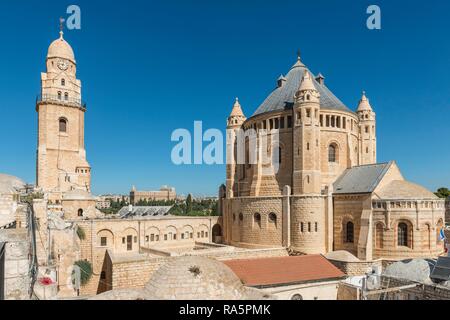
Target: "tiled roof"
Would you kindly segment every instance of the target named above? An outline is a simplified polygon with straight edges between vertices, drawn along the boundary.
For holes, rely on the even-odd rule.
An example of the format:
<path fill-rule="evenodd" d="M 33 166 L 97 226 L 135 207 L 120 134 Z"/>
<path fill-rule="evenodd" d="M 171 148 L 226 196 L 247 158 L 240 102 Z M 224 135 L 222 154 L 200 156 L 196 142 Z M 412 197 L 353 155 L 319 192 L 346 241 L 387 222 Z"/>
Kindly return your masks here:
<path fill-rule="evenodd" d="M 346 275 L 337 268 L 322 255 L 305 255 L 303 256 L 275 257 L 269 258 L 235 260 L 223 261 L 243 282 L 246 286 L 261 287 L 266 287 L 278 285 L 284 285 L 301 283 L 322 281 L 342 278 Z"/>
<path fill-rule="evenodd" d="M 288 109 L 292 109 L 294 102 L 294 96 L 299 88 L 303 78 L 303 76 L 307 67 L 298 61 L 291 69 L 286 76 L 282 86 L 275 89 L 257 109 L 253 115 L 254 116 L 268 112 Z M 313 82 L 320 95 L 320 107 L 323 109 L 340 110 L 342 111 L 353 112 L 348 108 L 324 85 L 319 84 L 314 78 Z"/>
<path fill-rule="evenodd" d="M 365 193 L 369 193 L 373 192 L 383 177 L 386 173 L 393 162 L 379 164 L 367 165 L 353 167 L 345 170 L 343 174 L 338 178 L 334 184 L 334 194 L 342 194 Z"/>

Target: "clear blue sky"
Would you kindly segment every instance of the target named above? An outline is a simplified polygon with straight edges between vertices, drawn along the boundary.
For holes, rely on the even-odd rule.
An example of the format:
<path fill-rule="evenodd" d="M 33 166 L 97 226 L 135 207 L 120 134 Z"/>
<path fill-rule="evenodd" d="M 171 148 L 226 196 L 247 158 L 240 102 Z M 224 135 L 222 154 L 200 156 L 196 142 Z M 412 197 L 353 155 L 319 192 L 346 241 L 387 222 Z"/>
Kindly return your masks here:
<path fill-rule="evenodd" d="M 0 142 L 0 172 L 16 175 L 29 182 L 35 182 L 36 123 L 35 99 L 40 87 L 40 72 L 44 71 L 47 47 L 58 35 L 58 17 L 64 16 L 68 4 L 79 4 L 82 12 L 82 30 L 65 32 L 65 37 L 74 48 L 78 65 L 78 76 L 83 82 L 83 98 L 89 103 L 86 118 L 86 143 L 88 159 L 93 169 L 93 193 L 119 192 L 127 193 L 133 183 L 140 189 L 154 189 L 163 184 L 174 185 L 180 193 L 214 194 L 225 178 L 225 166 L 176 166 L 171 163 L 170 154 L 173 144 L 169 138 L 175 128 L 192 129 L 194 120 L 203 120 L 205 128 L 224 128 L 235 97 L 239 96 L 245 113 L 248 117 L 272 90 L 279 75 L 287 72 L 295 61 L 297 49 L 301 49 L 303 62 L 315 73 L 322 72 L 330 89 L 350 108 L 355 109 L 362 89 L 366 91 L 377 114 L 379 162 L 396 159 L 406 178 L 434 190 L 441 186 L 450 186 L 450 150 L 448 141 L 450 118 L 450 40 L 450 5 L 448 1 L 294 1 L 75 1 L 2 1 L 0 13 L 0 107 L 1 111 Z M 371 31 L 366 28 L 366 7 L 377 3 L 382 9 L 382 31 Z"/>

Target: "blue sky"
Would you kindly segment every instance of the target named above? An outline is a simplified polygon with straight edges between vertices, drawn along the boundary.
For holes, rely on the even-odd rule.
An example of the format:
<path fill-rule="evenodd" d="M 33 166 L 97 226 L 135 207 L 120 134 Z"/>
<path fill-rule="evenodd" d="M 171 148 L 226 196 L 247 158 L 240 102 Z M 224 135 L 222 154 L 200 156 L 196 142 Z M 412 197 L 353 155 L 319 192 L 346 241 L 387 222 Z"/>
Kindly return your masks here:
<path fill-rule="evenodd" d="M 176 166 L 171 163 L 170 153 L 174 143 L 170 141 L 172 130 L 179 128 L 192 129 L 194 120 L 203 120 L 203 128 L 224 128 L 235 97 L 239 97 L 245 113 L 249 116 L 272 90 L 279 75 L 287 72 L 295 61 L 297 48 L 301 50 L 303 62 L 315 73 L 324 73 L 328 87 L 350 108 L 355 109 L 362 90 L 366 90 L 378 119 L 378 161 L 396 160 L 406 178 L 434 190 L 441 186 L 450 186 L 450 150 L 448 146 L 450 110 L 450 42 L 448 38 L 450 6 L 449 1 L 301 1 L 132 1 L 10 1 L 2 1 L 0 13 L 0 108 L 1 112 L 0 141 L 0 172 L 12 174 L 35 183 L 36 124 L 35 99 L 40 87 L 40 72 L 44 71 L 46 51 L 51 41 L 58 37 L 58 18 L 65 15 L 67 5 L 78 4 L 82 10 L 81 30 L 66 31 L 65 36 L 74 49 L 78 65 L 78 77 L 83 82 L 83 98 L 88 104 L 86 119 L 86 144 L 88 159 L 93 169 L 93 193 L 127 193 L 133 183 L 140 189 L 155 189 L 164 184 L 174 185 L 180 193 L 215 194 L 225 175 L 225 166 Z M 382 30 L 376 31 L 366 29 L 366 8 L 371 4 L 378 4 L 382 11 Z"/>

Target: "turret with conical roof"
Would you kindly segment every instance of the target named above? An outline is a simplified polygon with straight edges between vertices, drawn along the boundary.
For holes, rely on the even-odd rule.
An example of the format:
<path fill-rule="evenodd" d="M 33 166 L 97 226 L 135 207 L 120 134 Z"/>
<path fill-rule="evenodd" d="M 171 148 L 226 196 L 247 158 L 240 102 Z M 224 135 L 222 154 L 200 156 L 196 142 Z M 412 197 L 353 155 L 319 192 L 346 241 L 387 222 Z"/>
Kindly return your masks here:
<path fill-rule="evenodd" d="M 366 96 L 365 90 L 362 95 L 358 105 L 357 112 L 359 119 L 359 164 L 363 165 L 376 163 L 376 115 L 371 106 L 369 100 Z"/>
<path fill-rule="evenodd" d="M 320 124 L 319 120 L 320 106 L 320 94 L 315 85 L 310 72 L 305 69 L 302 81 L 295 96 L 294 113 L 295 124 L 294 129 L 294 166 L 293 189 L 293 194 L 319 194 L 321 185 L 320 168 Z"/>
<path fill-rule="evenodd" d="M 235 128 L 239 127 L 243 124 L 246 119 L 246 118 L 243 112 L 238 98 L 236 98 L 236 99 L 229 117 L 228 116 L 227 124 L 227 128 Z"/>

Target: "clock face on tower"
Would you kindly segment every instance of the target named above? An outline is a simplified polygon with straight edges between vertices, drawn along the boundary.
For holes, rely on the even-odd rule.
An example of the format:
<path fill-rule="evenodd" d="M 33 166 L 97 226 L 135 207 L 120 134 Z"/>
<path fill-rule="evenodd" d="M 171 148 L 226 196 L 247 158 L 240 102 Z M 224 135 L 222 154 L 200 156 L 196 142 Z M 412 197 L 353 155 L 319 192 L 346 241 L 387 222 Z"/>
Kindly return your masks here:
<path fill-rule="evenodd" d="M 57 65 L 60 70 L 67 70 L 68 66 L 68 64 L 65 60 L 61 59 L 59 61 L 58 59 Z"/>

